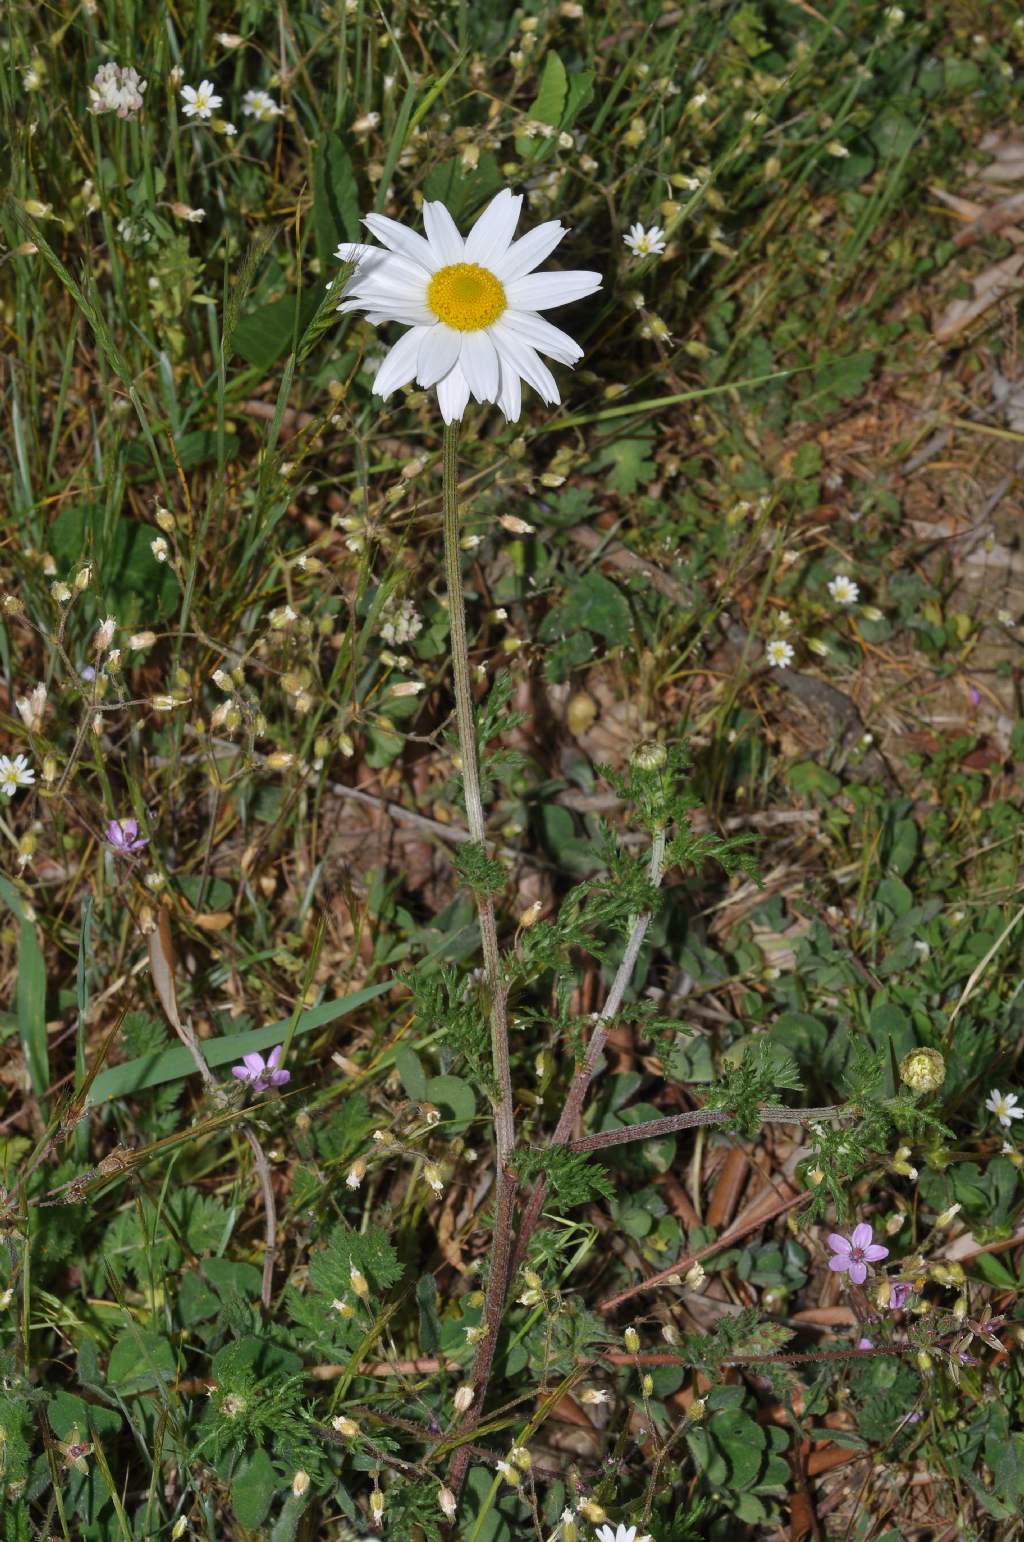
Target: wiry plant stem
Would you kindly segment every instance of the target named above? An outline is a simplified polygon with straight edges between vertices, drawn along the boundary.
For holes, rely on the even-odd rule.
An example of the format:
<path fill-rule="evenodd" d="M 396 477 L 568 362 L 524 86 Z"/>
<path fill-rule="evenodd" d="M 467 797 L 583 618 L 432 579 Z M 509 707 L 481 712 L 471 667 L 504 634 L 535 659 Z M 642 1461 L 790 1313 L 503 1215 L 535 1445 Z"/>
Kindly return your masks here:
<path fill-rule="evenodd" d="M 515 1145 L 514 1112 L 509 1055 L 506 994 L 501 972 L 494 905 L 489 896 L 479 894 L 477 904 L 489 999 L 492 1059 L 497 1091 L 494 1107 L 496 1150 L 495 1218 L 490 1271 L 485 1302 L 485 1331 L 479 1345 L 471 1377 L 475 1399 L 459 1425 L 460 1432 L 470 1433 L 479 1420 L 491 1372 L 498 1331 L 508 1286 L 515 1180 L 506 1165 Z M 458 423 L 445 426 L 443 456 L 443 529 L 456 716 L 468 828 L 472 841 L 485 845 L 485 827 L 480 785 L 461 570 L 457 484 Z M 454 1455 L 447 1482 L 458 1496 L 470 1461 L 469 1446 L 462 1446 Z"/>

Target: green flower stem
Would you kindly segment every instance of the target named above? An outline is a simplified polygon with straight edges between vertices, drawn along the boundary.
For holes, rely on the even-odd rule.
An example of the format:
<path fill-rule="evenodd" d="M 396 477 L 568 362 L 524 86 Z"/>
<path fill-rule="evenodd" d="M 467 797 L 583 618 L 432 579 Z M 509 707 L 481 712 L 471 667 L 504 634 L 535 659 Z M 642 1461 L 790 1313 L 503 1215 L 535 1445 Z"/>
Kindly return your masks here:
<path fill-rule="evenodd" d="M 453 1455 L 447 1484 L 458 1497 L 472 1456 L 467 1438 L 480 1420 L 490 1378 L 498 1334 L 508 1288 L 516 1180 L 506 1166 L 515 1145 L 514 1110 L 509 1057 L 506 993 L 502 982 L 494 905 L 490 897 L 480 894 L 477 903 L 489 998 L 492 1056 L 497 1092 L 494 1110 L 496 1147 L 495 1217 L 490 1268 L 484 1306 L 485 1331 L 477 1350 L 471 1376 L 475 1399 L 458 1424 L 458 1432 L 466 1440 Z M 443 528 L 456 713 L 468 829 L 472 840 L 485 846 L 485 827 L 480 787 L 473 702 L 471 692 L 460 553 L 457 466 L 458 424 L 445 426 L 443 460 Z"/>
<path fill-rule="evenodd" d="M 485 829 L 478 768 L 473 704 L 471 690 L 460 555 L 457 479 L 458 422 L 446 425 L 444 435 L 443 484 L 444 543 L 456 715 L 468 827 L 472 841 L 485 845 Z M 498 1091 L 495 1122 L 499 1174 L 514 1148 L 515 1137 L 505 992 L 501 975 L 494 905 L 489 896 L 478 897 L 478 911 L 491 1013 L 492 1059 Z"/>

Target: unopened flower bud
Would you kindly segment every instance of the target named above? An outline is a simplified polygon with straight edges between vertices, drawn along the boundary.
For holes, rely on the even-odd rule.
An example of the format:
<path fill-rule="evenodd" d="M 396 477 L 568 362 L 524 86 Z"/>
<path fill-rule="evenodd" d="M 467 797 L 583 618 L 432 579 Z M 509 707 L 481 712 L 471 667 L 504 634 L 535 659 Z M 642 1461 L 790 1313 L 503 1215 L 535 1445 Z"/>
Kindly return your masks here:
<path fill-rule="evenodd" d="M 370 1499 L 370 1506 L 371 1514 L 374 1524 L 379 1526 L 383 1518 L 385 1505 L 383 1493 L 380 1489 L 375 1487 L 371 1492 Z"/>
<path fill-rule="evenodd" d="M 474 1389 L 469 1383 L 459 1386 L 454 1395 L 453 1402 L 456 1412 L 463 1413 L 470 1407 L 474 1399 Z"/>
<path fill-rule="evenodd" d="M 944 1228 L 949 1225 L 954 1218 L 960 1211 L 962 1207 L 960 1203 L 954 1203 L 940 1214 L 936 1219 L 935 1224 L 936 1228 Z"/>
<path fill-rule="evenodd" d="M 360 1426 L 356 1421 L 346 1416 L 335 1416 L 330 1423 L 337 1433 L 348 1439 L 357 1437 L 360 1433 Z"/>
<path fill-rule="evenodd" d="M 501 515 L 498 520 L 502 527 L 511 533 L 519 535 L 533 534 L 534 527 L 525 521 L 513 515 Z"/>
<path fill-rule="evenodd" d="M 129 637 L 127 646 L 132 649 L 141 650 L 150 648 L 157 642 L 157 635 L 151 631 L 144 631 L 133 634 Z"/>
<path fill-rule="evenodd" d="M 369 1288 L 365 1276 L 353 1265 L 350 1270 L 350 1282 L 353 1292 L 360 1298 L 365 1299 L 369 1293 Z"/>
<path fill-rule="evenodd" d="M 366 1162 L 358 1157 L 351 1165 L 346 1176 L 346 1185 L 352 1190 L 357 1190 L 366 1175 Z"/>
<path fill-rule="evenodd" d="M 310 1478 L 308 1473 L 300 1469 L 294 1474 L 292 1482 L 292 1493 L 295 1498 L 300 1498 L 308 1491 L 310 1484 Z"/>
<path fill-rule="evenodd" d="M 159 507 L 156 512 L 155 517 L 156 522 L 159 528 L 168 534 L 174 531 L 176 527 L 176 520 L 174 515 L 170 511 L 163 507 Z"/>
<path fill-rule="evenodd" d="M 438 1491 L 438 1504 L 447 1520 L 452 1522 L 456 1516 L 457 1502 L 454 1493 L 446 1487 L 442 1486 Z"/>
<path fill-rule="evenodd" d="M 647 771 L 652 771 L 660 769 L 665 765 L 667 758 L 667 752 L 664 746 L 654 741 L 645 741 L 636 747 L 631 756 L 632 763 L 639 769 Z"/>
<path fill-rule="evenodd" d="M 542 901 L 536 900 L 520 914 L 518 924 L 521 929 L 528 929 L 533 926 L 540 917 L 543 907 Z"/>
<path fill-rule="evenodd" d="M 624 1343 L 626 1351 L 631 1354 L 635 1354 L 639 1351 L 640 1343 L 639 1336 L 635 1328 L 629 1326 L 624 1333 Z"/>
<path fill-rule="evenodd" d="M 595 1501 L 589 1498 L 581 1500 L 579 1508 L 581 1514 L 595 1526 L 607 1521 L 607 1514 L 603 1507 Z"/>
<path fill-rule="evenodd" d="M 641 1385 L 642 1391 L 645 1398 L 650 1398 L 654 1390 L 654 1382 L 653 1377 L 650 1373 L 646 1373 L 642 1376 Z"/>

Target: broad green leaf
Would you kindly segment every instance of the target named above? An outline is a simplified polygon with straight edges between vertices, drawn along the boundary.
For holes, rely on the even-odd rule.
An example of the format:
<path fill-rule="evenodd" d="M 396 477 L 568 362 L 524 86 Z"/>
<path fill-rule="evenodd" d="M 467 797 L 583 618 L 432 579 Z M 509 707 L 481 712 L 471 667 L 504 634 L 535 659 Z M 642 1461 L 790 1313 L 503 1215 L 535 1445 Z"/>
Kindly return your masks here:
<path fill-rule="evenodd" d="M 419 1057 L 408 1045 L 398 1045 L 394 1051 L 394 1061 L 407 1096 L 419 1100 L 427 1100 L 427 1079 Z"/>
<path fill-rule="evenodd" d="M 462 224 L 505 184 L 493 152 L 484 150 L 473 170 L 465 169 L 460 156 L 453 157 L 433 168 L 424 181 L 424 196 L 428 199 L 445 203 L 456 222 Z"/>
<path fill-rule="evenodd" d="M 258 1448 L 250 1457 L 243 1457 L 236 1471 L 231 1485 L 231 1500 L 236 1520 L 242 1527 L 253 1528 L 261 1526 L 269 1512 L 279 1481 L 270 1458 L 262 1448 Z"/>
<path fill-rule="evenodd" d="M 537 95 L 527 112 L 527 118 L 556 128 L 561 123 L 566 104 L 568 89 L 568 81 L 564 65 L 556 52 L 550 49 L 546 54 Z M 538 135 L 532 139 L 524 135 L 518 135 L 515 142 L 517 155 L 536 160 L 553 141 L 554 135 L 549 138 Z"/>
<path fill-rule="evenodd" d="M 796 793 L 803 796 L 818 795 L 828 798 L 833 798 L 840 792 L 842 784 L 839 779 L 825 768 L 811 761 L 804 761 L 789 767 L 785 774 L 786 780 Z"/>
<path fill-rule="evenodd" d="M 195 1066 L 190 1053 L 182 1044 L 152 1055 L 138 1058 L 100 1073 L 93 1084 L 87 1106 L 96 1106 L 112 1098 L 128 1096 L 138 1091 L 195 1074 Z M 246 1052 L 269 1050 L 283 1041 L 292 1019 L 284 1019 L 265 1027 L 201 1042 L 202 1051 L 209 1066 L 216 1067 L 240 1060 Z M 391 989 L 392 981 L 386 981 L 300 1013 L 292 1036 L 299 1037 L 338 1019 Z"/>
<path fill-rule="evenodd" d="M 314 291 L 307 291 L 298 296 L 289 294 L 244 315 L 238 323 L 233 338 L 235 350 L 253 366 L 265 372 L 296 345 L 317 312 L 322 296 Z M 298 321 L 296 329 L 296 311 L 298 307 Z"/>
<path fill-rule="evenodd" d="M 357 242 L 364 238 L 361 226 L 362 202 L 353 163 L 344 142 L 336 132 L 328 131 L 320 141 L 314 163 L 314 190 L 313 221 L 316 250 L 324 280 L 337 269 L 336 248 L 341 241 Z"/>
<path fill-rule="evenodd" d="M 427 1100 L 440 1108 L 448 1120 L 447 1131 L 452 1134 L 462 1133 L 476 1114 L 476 1097 L 469 1083 L 459 1077 L 448 1075 L 439 1075 L 429 1079 L 426 1085 Z"/>
<path fill-rule="evenodd" d="M 625 644 L 629 640 L 631 625 L 629 606 L 618 587 L 602 574 L 593 570 L 571 586 L 564 599 L 552 609 L 541 624 L 538 636 L 542 642 L 552 641 L 583 629 L 599 635 L 612 646 Z"/>
<path fill-rule="evenodd" d="M 154 1388 L 162 1382 L 168 1383 L 173 1380 L 176 1369 L 175 1357 L 171 1345 L 162 1334 L 130 1325 L 119 1336 L 112 1347 L 107 1369 L 107 1381 L 124 1398 Z"/>

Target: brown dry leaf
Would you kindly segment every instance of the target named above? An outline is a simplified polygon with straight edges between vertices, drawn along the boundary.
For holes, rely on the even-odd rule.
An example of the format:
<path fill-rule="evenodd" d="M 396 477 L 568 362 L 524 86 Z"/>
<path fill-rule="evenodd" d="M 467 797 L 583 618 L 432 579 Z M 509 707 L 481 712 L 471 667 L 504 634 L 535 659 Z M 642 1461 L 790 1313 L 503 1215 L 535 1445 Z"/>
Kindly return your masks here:
<path fill-rule="evenodd" d="M 229 912 L 217 912 L 213 913 L 193 914 L 191 918 L 196 926 L 206 931 L 216 932 L 225 929 L 234 923 L 234 916 Z"/>
<path fill-rule="evenodd" d="M 1024 254 L 1014 254 L 991 266 L 972 280 L 974 291 L 974 299 L 953 301 L 933 322 L 933 333 L 937 341 L 947 342 L 956 337 L 988 309 L 1009 293 L 1022 287 L 1024 283 L 1018 276 L 1024 264 Z"/>
<path fill-rule="evenodd" d="M 157 925 L 149 932 L 147 939 L 151 973 L 156 991 L 169 1021 L 176 1031 L 182 1031 L 178 1012 L 174 974 L 173 947 L 169 916 L 166 908 L 161 908 Z"/>

